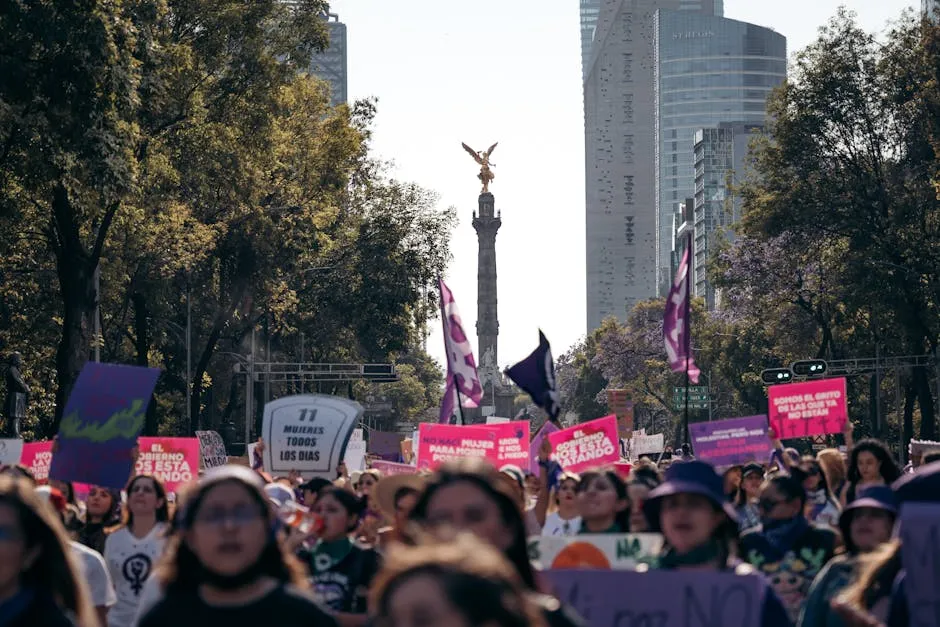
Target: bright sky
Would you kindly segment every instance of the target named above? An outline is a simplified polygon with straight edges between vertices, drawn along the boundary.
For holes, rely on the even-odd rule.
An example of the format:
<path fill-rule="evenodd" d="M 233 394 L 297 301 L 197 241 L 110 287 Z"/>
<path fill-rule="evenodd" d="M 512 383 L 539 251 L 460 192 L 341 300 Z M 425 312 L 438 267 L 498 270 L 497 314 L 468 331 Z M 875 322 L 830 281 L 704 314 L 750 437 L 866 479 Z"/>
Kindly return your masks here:
<path fill-rule="evenodd" d="M 373 96 L 379 99 L 374 141 L 376 155 L 395 163 L 394 176 L 437 191 L 443 206 L 455 206 L 461 221 L 452 236 L 453 262 L 445 278 L 454 294 L 476 353 L 477 240 L 471 222 L 480 189 L 478 167 L 459 145 L 463 141 L 479 151 L 498 141 L 493 157 L 496 179 L 491 188 L 504 221 L 497 238 L 500 337 L 499 362 L 503 368 L 526 356 L 537 344 L 537 329 L 543 329 L 558 356 L 585 334 L 584 149 L 578 0 L 333 0 L 332 9 L 348 27 L 349 99 Z M 818 26 L 824 24 L 845 0 L 725 0 L 725 16 L 773 28 L 787 37 L 790 53 L 813 41 Z M 906 7 L 920 5 L 920 0 L 855 0 L 850 2 L 866 30 L 880 31 Z M 427 350 L 444 364 L 440 324 L 432 326 Z"/>

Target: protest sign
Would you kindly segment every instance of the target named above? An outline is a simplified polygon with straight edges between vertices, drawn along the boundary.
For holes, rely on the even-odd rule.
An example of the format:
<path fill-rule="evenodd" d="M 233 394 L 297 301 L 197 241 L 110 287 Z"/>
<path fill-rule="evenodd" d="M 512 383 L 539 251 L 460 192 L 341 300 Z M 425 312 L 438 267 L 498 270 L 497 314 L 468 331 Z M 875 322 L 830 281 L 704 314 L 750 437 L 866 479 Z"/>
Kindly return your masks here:
<path fill-rule="evenodd" d="M 145 413 L 160 371 L 156 369 L 90 362 L 85 364 L 68 398 L 57 437 L 57 449 L 48 473 L 51 478 L 64 481 L 79 482 L 113 488 L 123 488 L 132 472 L 134 461 L 132 453 L 145 420 Z"/>
<path fill-rule="evenodd" d="M 663 451 L 665 446 L 664 434 L 655 434 L 651 435 L 635 433 L 631 441 L 630 451 L 635 459 L 642 455 L 646 455 L 659 453 Z"/>
<path fill-rule="evenodd" d="M 371 467 L 376 470 L 379 470 L 385 476 L 391 476 L 405 474 L 417 474 L 417 468 L 412 465 L 389 462 L 381 460 L 376 460 L 371 463 Z"/>
<path fill-rule="evenodd" d="M 697 458 L 709 461 L 717 466 L 727 466 L 746 463 L 757 460 L 763 461 L 768 459 L 773 447 L 768 435 L 768 424 L 766 415 L 758 415 L 711 422 L 694 423 L 689 425 L 694 453 Z"/>
<path fill-rule="evenodd" d="M 206 469 L 222 466 L 227 463 L 227 454 L 224 443 L 220 435 L 214 431 L 194 431 L 197 437 L 199 442 L 203 466 Z"/>
<path fill-rule="evenodd" d="M 907 597 L 910 625 L 914 627 L 940 627 L 940 505 L 933 503 L 905 503 L 901 510 L 901 523 L 902 559 L 906 574 L 904 586 Z"/>
<path fill-rule="evenodd" d="M 777 439 L 797 438 L 841 432 L 848 418 L 846 399 L 846 380 L 842 378 L 813 380 L 799 383 L 772 386 L 768 388 L 769 416 L 770 426 L 775 430 Z"/>
<path fill-rule="evenodd" d="M 620 452 L 616 416 L 611 415 L 553 433 L 548 436 L 553 448 L 553 456 L 564 469 L 573 472 L 581 472 L 587 469 L 620 461 Z"/>
<path fill-rule="evenodd" d="M 541 468 L 538 462 L 538 454 L 543 441 L 549 435 L 560 430 L 553 422 L 546 421 L 533 437 L 529 447 L 529 458 L 530 462 L 529 466 L 530 470 L 536 474 L 536 476 L 540 476 Z"/>
<path fill-rule="evenodd" d="M 414 459 L 414 447 L 412 438 L 406 438 L 400 443 L 401 461 L 407 464 L 413 463 Z"/>
<path fill-rule="evenodd" d="M 631 393 L 627 390 L 607 390 L 608 407 L 617 418 L 618 429 L 618 433 L 621 438 L 630 438 L 632 434 L 634 419 L 634 408 Z"/>
<path fill-rule="evenodd" d="M 486 425 L 502 424 L 509 423 L 510 419 L 508 418 L 492 416 L 488 416 L 486 420 Z"/>
<path fill-rule="evenodd" d="M 388 461 L 397 461 L 400 454 L 400 443 L 402 439 L 402 435 L 396 432 L 386 432 L 373 430 L 368 433 L 368 445 L 367 449 L 369 453 L 382 459 Z"/>
<path fill-rule="evenodd" d="M 362 471 L 366 469 L 366 443 L 361 437 L 356 440 L 351 438 L 347 444 L 343 462 L 344 461 L 349 472 L 358 471 Z"/>
<path fill-rule="evenodd" d="M 41 442 L 34 442 L 24 443 L 22 447 L 22 452 L 20 463 L 29 470 L 37 482 L 45 482 L 48 478 L 53 455 L 52 451 L 53 441 L 43 441 Z"/>
<path fill-rule="evenodd" d="M 300 395 L 282 398 L 266 404 L 264 409 L 263 432 L 266 445 L 264 453 L 265 469 L 273 474 L 286 474 L 295 469 L 306 478 L 317 476 L 333 480 L 339 463 L 344 458 L 346 446 L 363 413 L 360 403 L 342 397 L 321 395 Z"/>
<path fill-rule="evenodd" d="M 419 427 L 419 443 L 417 455 L 417 468 L 422 470 L 427 469 L 435 469 L 446 461 L 453 459 L 468 458 L 484 458 L 494 465 L 498 465 L 498 451 L 496 434 L 494 430 L 485 426 L 468 426 L 422 423 Z"/>
<path fill-rule="evenodd" d="M 630 473 L 633 467 L 632 463 L 620 461 L 613 464 L 613 466 L 618 475 L 625 481 L 628 481 Z"/>
<path fill-rule="evenodd" d="M 927 452 L 935 450 L 940 451 L 940 442 L 925 440 L 916 440 L 912 439 L 909 443 L 908 452 L 909 450 L 909 457 L 912 459 L 918 458 L 922 456 Z"/>
<path fill-rule="evenodd" d="M 249 443 L 246 448 L 246 455 L 248 462 L 248 467 L 254 468 L 257 461 L 262 461 L 261 470 L 263 470 L 263 460 L 260 460 L 260 454 L 256 451 L 258 444 L 256 443 Z"/>
<path fill-rule="evenodd" d="M 485 426 L 496 434 L 497 442 L 497 453 L 496 466 L 501 467 L 508 464 L 519 466 L 523 470 L 529 470 L 529 423 L 525 421 L 512 422 L 492 424 Z"/>
<path fill-rule="evenodd" d="M 0 465 L 12 465 L 20 463 L 23 447 L 23 440 L 18 438 L 12 438 L 8 439 L 0 439 Z"/>
<path fill-rule="evenodd" d="M 599 627 L 755 627 L 761 624 L 765 584 L 758 575 L 743 575 L 710 571 L 652 570 L 645 572 L 593 570 L 553 570 L 544 572 L 558 599 L 581 615 L 588 625 Z"/>
<path fill-rule="evenodd" d="M 539 563 L 543 569 L 586 569 L 633 570 L 640 564 L 654 565 L 663 545 L 663 536 L 656 533 L 639 533 L 637 534 L 584 534 L 570 537 L 562 536 L 534 536 L 529 538 L 527 546 L 530 560 Z"/>
<path fill-rule="evenodd" d="M 197 478 L 200 459 L 200 444 L 198 438 L 142 437 L 138 439 L 139 453 L 134 471 L 138 474 L 152 475 L 160 479 L 168 491 L 175 492 L 183 485 Z"/>

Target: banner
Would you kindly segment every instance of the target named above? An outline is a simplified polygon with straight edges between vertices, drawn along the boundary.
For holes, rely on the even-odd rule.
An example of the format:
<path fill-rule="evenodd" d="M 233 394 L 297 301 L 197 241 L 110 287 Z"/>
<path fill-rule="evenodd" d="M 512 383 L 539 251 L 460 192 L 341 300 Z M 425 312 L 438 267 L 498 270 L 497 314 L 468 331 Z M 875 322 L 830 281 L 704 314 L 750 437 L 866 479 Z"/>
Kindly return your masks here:
<path fill-rule="evenodd" d="M 135 466 L 135 473 L 155 476 L 163 482 L 168 492 L 177 492 L 180 487 L 198 478 L 200 455 L 200 443 L 199 438 L 142 437 L 138 441 L 139 454 Z"/>
<path fill-rule="evenodd" d="M 657 454 L 665 450 L 665 445 L 664 434 L 655 434 L 651 435 L 635 433 L 631 441 L 630 450 L 635 459 L 642 455 Z"/>
<path fill-rule="evenodd" d="M 710 571 L 652 570 L 646 572 L 591 570 L 552 570 L 543 572 L 559 601 L 569 606 L 586 619 L 589 625 L 600 627 L 755 627 L 762 624 L 762 610 L 766 584 L 758 574 L 746 575 Z"/>
<path fill-rule="evenodd" d="M 419 445 L 417 455 L 417 468 L 421 470 L 429 469 L 434 470 L 447 460 L 465 458 L 484 458 L 496 467 L 498 463 L 498 454 L 496 434 L 493 430 L 484 426 L 465 426 L 422 423 L 419 427 Z"/>
<path fill-rule="evenodd" d="M 416 466 L 396 463 L 380 460 L 376 460 L 371 463 L 371 467 L 376 470 L 379 470 L 385 476 L 404 475 L 416 474 L 417 470 Z"/>
<path fill-rule="evenodd" d="M 639 533 L 637 534 L 583 534 L 569 537 L 561 536 L 534 536 L 529 539 L 527 544 L 530 561 L 539 563 L 543 569 L 572 569 L 635 570 L 639 564 L 655 565 L 663 546 L 663 536 L 657 533 Z"/>
<path fill-rule="evenodd" d="M 607 390 L 607 396 L 609 409 L 616 415 L 617 419 L 619 437 L 629 439 L 632 434 L 634 422 L 634 408 L 632 398 L 628 390 Z"/>
<path fill-rule="evenodd" d="M 486 420 L 486 425 L 502 424 L 509 423 L 511 419 L 500 417 L 492 416 L 488 416 Z"/>
<path fill-rule="evenodd" d="M 395 432 L 385 432 L 373 430 L 368 433 L 368 444 L 367 451 L 371 454 L 381 458 L 387 461 L 398 461 L 400 453 L 400 444 L 403 438 L 402 434 Z"/>
<path fill-rule="evenodd" d="M 587 469 L 614 463 L 620 460 L 619 439 L 617 435 L 617 416 L 610 415 L 592 421 L 580 424 L 570 428 L 549 434 L 548 438 L 552 445 L 553 455 L 559 464 L 566 470 L 579 473 Z"/>
<path fill-rule="evenodd" d="M 20 463 L 22 456 L 23 444 L 23 440 L 18 438 L 11 438 L 9 439 L 0 439 L 0 465 L 14 465 Z"/>
<path fill-rule="evenodd" d="M 145 420 L 145 413 L 160 373 L 158 369 L 90 362 L 83 367 L 68 399 L 59 428 L 56 452 L 49 470 L 49 476 L 57 480 L 86 483 L 111 488 L 124 488 L 134 466 L 133 451 Z"/>
<path fill-rule="evenodd" d="M 907 597 L 910 625 L 917 627 L 940 627 L 940 544 L 940 504 L 914 503 L 905 503 L 901 510 L 900 533 L 902 544 L 902 558 L 906 574 L 904 586 Z"/>
<path fill-rule="evenodd" d="M 529 446 L 529 457 L 530 463 L 528 468 L 539 477 L 541 472 L 541 467 L 538 462 L 538 454 L 543 440 L 551 434 L 560 430 L 553 422 L 546 421 L 540 429 L 536 433 Z"/>
<path fill-rule="evenodd" d="M 344 461 L 349 472 L 358 471 L 362 471 L 366 469 L 366 442 L 361 438 L 357 440 L 350 439 L 347 445 L 344 457 Z"/>
<path fill-rule="evenodd" d="M 53 441 L 42 441 L 40 442 L 34 442 L 24 443 L 22 447 L 22 454 L 20 462 L 24 467 L 30 471 L 37 482 L 46 482 L 49 476 L 49 472 L 53 455 L 52 453 Z M 130 472 L 127 473 L 129 478 Z"/>
<path fill-rule="evenodd" d="M 266 471 L 276 475 L 285 475 L 294 469 L 306 478 L 317 476 L 331 480 L 335 478 L 339 463 L 344 457 L 347 444 L 363 413 L 363 409 L 359 403 L 338 396 L 316 395 L 300 395 L 282 398 L 265 405 L 262 431 L 265 442 L 264 458 Z"/>
<path fill-rule="evenodd" d="M 486 425 L 486 428 L 491 430 L 495 433 L 497 441 L 497 451 L 496 464 L 498 468 L 509 464 L 517 466 L 526 471 L 530 469 L 529 454 L 529 421 L 516 421 L 511 422 Z"/>
<path fill-rule="evenodd" d="M 225 448 L 224 441 L 218 433 L 214 431 L 195 431 L 200 447 L 203 467 L 206 469 L 223 466 L 227 463 L 227 452 Z"/>
<path fill-rule="evenodd" d="M 762 462 L 768 459 L 773 449 L 768 433 L 767 415 L 758 415 L 711 422 L 694 423 L 689 425 L 694 454 L 697 458 L 709 461 L 717 466 L 730 466 L 758 460 Z"/>
<path fill-rule="evenodd" d="M 774 430 L 778 439 L 798 438 L 842 432 L 848 418 L 846 399 L 846 382 L 845 378 L 815 380 L 797 383 L 769 386 L 768 391 L 769 413 L 769 424 Z"/>

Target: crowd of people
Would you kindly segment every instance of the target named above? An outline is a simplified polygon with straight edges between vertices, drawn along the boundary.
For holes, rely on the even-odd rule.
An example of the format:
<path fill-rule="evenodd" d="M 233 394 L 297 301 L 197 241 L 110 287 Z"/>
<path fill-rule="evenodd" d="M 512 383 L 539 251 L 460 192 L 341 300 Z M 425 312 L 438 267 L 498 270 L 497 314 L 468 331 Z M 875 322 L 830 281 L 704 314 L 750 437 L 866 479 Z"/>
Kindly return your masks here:
<path fill-rule="evenodd" d="M 637 460 L 625 477 L 617 468 L 597 468 L 578 475 L 559 467 L 546 444 L 529 472 L 514 466 L 497 469 L 478 459 L 453 460 L 432 472 L 384 476 L 376 470 L 349 473 L 341 466 L 335 479 L 268 476 L 261 468 L 231 465 L 209 469 L 178 494 L 169 494 L 157 477 L 133 475 L 123 491 L 94 487 L 79 501 L 70 484 L 56 481 L 40 486 L 21 465 L 0 470 L 0 626 L 171 627 L 226 625 L 429 627 L 441 626 L 558 627 L 588 624 L 556 596 L 539 563 L 531 560 L 528 543 L 533 536 L 654 533 L 662 535 L 662 548 L 653 562 L 636 568 L 756 575 L 764 587 L 760 624 L 772 627 L 908 626 L 901 545 L 895 530 L 904 503 L 940 500 L 940 450 L 917 456 L 910 467 L 901 470 L 884 444 L 876 440 L 853 441 L 847 431 L 847 450 L 827 449 L 806 457 L 778 442 L 771 460 L 718 469 L 685 453 Z"/>

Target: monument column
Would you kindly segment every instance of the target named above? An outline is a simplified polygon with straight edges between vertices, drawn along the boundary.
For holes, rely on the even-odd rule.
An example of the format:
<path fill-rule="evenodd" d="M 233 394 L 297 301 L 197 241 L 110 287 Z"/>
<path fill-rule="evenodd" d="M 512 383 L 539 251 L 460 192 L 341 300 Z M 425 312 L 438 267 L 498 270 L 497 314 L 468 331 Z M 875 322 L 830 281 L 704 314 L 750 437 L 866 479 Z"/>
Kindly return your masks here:
<path fill-rule="evenodd" d="M 494 195 L 487 191 L 479 194 L 478 205 L 478 212 L 475 212 L 472 224 L 478 236 L 478 308 L 476 325 L 478 340 L 478 353 L 481 366 L 498 368 L 498 356 L 497 347 L 499 328 L 497 310 L 497 276 L 495 242 L 497 233 L 501 225 L 501 219 L 494 209 Z M 492 389 L 484 389 L 484 398 L 492 401 Z"/>

